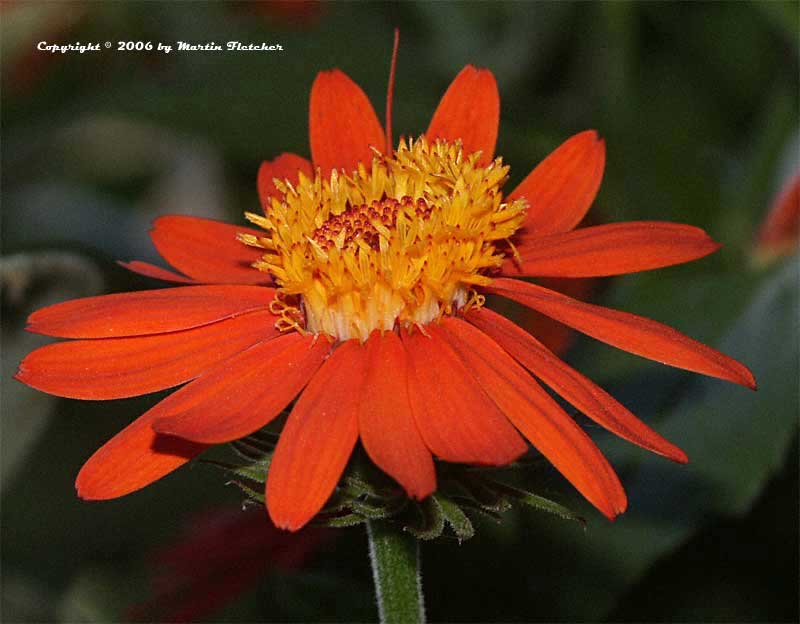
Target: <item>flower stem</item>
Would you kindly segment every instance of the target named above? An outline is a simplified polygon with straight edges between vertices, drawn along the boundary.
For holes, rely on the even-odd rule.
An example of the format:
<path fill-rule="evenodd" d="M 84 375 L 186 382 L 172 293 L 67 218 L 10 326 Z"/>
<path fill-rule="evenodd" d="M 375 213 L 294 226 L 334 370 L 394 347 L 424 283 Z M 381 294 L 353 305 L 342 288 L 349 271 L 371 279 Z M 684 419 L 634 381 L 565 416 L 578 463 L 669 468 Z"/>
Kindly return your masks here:
<path fill-rule="evenodd" d="M 419 545 L 415 537 L 387 523 L 379 521 L 368 521 L 367 525 L 370 557 L 381 624 L 425 624 L 424 602 L 421 585 Z"/>

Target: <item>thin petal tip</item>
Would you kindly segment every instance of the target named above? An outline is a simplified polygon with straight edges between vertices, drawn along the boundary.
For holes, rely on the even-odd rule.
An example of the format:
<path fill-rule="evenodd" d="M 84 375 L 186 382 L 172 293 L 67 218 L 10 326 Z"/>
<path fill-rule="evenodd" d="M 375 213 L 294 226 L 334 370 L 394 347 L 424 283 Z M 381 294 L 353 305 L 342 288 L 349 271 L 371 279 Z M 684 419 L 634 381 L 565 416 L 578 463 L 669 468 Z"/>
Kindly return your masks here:
<path fill-rule="evenodd" d="M 13 379 L 29 387 L 44 392 L 48 391 L 43 390 L 34 385 L 36 376 L 33 370 L 25 366 L 25 359 L 19 365 L 17 372 L 13 375 Z"/>
<path fill-rule="evenodd" d="M 152 430 L 157 434 L 181 437 L 180 428 L 176 432 L 176 428 L 172 426 L 173 420 L 171 417 L 162 417 L 154 420 L 150 425 Z"/>
<path fill-rule="evenodd" d="M 85 501 L 89 502 L 106 501 L 121 497 L 131 492 L 124 492 L 106 491 L 96 485 L 85 483 L 80 473 L 75 481 L 75 487 L 78 498 Z"/>
<path fill-rule="evenodd" d="M 671 460 L 677 463 L 682 464 L 689 464 L 689 458 L 687 454 L 683 451 L 681 449 L 677 449 L 678 452 L 668 457 Z"/>
<path fill-rule="evenodd" d="M 151 429 L 159 436 L 164 436 L 185 441 L 189 443 L 209 445 L 225 443 L 230 440 L 221 440 L 205 431 L 201 429 L 197 430 L 191 427 L 191 424 L 187 427 L 183 422 L 177 423 L 173 421 L 174 416 L 166 416 L 156 420 L 151 425 Z"/>
<path fill-rule="evenodd" d="M 101 473 L 92 464 L 92 458 L 88 462 L 83 465 L 78 473 L 74 484 L 77 495 L 80 499 L 88 501 L 109 500 L 122 495 L 115 492 L 109 492 L 108 487 L 103 487 L 104 481 L 108 484 L 107 480 L 104 480 Z"/>
<path fill-rule="evenodd" d="M 338 68 L 332 68 L 319 71 L 316 76 L 312 85 L 312 88 L 319 83 L 332 80 L 337 81 L 344 79 L 348 81 L 351 81 L 350 77 L 344 72 Z"/>
<path fill-rule="evenodd" d="M 413 499 L 417 501 L 422 501 L 427 498 L 435 492 L 437 488 L 435 481 L 432 486 L 428 487 L 415 489 L 411 489 L 404 487 L 404 489 L 408 497 Z"/>
<path fill-rule="evenodd" d="M 267 514 L 274 525 L 279 529 L 291 532 L 297 532 L 307 524 L 311 519 L 301 519 L 290 517 L 286 514 L 276 511 L 271 510 L 267 502 L 266 508 Z"/>
<path fill-rule="evenodd" d="M 17 381 L 26 385 L 30 385 L 27 374 L 29 371 L 23 366 L 24 362 L 19 365 L 17 372 L 13 375 L 13 379 Z"/>
<path fill-rule="evenodd" d="M 263 184 L 272 181 L 271 172 L 272 166 L 270 162 L 265 160 L 260 165 L 258 169 L 256 177 L 259 184 Z"/>
<path fill-rule="evenodd" d="M 595 504 L 596 509 L 609 521 L 613 522 L 622 514 L 627 510 L 627 498 L 622 503 L 622 505 L 618 505 L 610 503 L 608 506 L 601 507 Z"/>
<path fill-rule="evenodd" d="M 289 523 L 277 523 L 273 521 L 276 527 L 282 530 L 291 532 L 293 533 L 299 531 L 305 525 L 297 525 Z"/>
<path fill-rule="evenodd" d="M 83 488 L 76 482 L 75 487 L 78 498 L 82 500 L 89 501 L 93 501 L 102 500 L 102 498 L 91 495 L 88 491 Z"/>
<path fill-rule="evenodd" d="M 605 140 L 596 129 L 586 129 L 570 136 L 565 142 L 566 143 L 574 145 L 578 143 L 582 143 L 586 146 L 592 146 L 605 148 Z"/>
<path fill-rule="evenodd" d="M 149 231 L 150 233 L 154 232 L 165 222 L 169 220 L 176 215 L 161 215 L 152 220 Z"/>
<path fill-rule="evenodd" d="M 602 501 L 596 500 L 591 501 L 597 508 L 608 520 L 613 521 L 627 510 L 628 504 L 627 494 L 614 473 L 615 486 L 606 491 Z"/>
<path fill-rule="evenodd" d="M 726 379 L 734 384 L 740 385 L 754 391 L 758 390 L 757 382 L 753 373 L 747 366 L 736 360 L 732 360 L 736 366 L 731 375 Z"/>
<path fill-rule="evenodd" d="M 75 482 L 75 487 L 78 498 L 87 501 L 92 501 L 107 500 L 115 497 L 114 495 L 110 496 L 106 493 L 102 493 L 98 489 L 87 482 L 86 476 L 83 470 L 80 471 Z"/>
<path fill-rule="evenodd" d="M 191 443 L 202 444 L 215 444 L 220 442 L 212 437 L 205 437 L 202 430 L 197 431 L 190 427 L 186 427 L 184 423 L 176 420 L 175 415 L 171 415 L 155 419 L 150 425 L 152 430 L 159 436 L 167 436 L 171 438 L 177 438 Z"/>
<path fill-rule="evenodd" d="M 683 224 L 674 224 L 683 228 L 687 234 L 687 240 L 692 240 L 701 248 L 702 256 L 698 252 L 697 259 L 711 254 L 721 249 L 723 245 L 714 239 L 710 234 L 700 227 Z"/>
<path fill-rule="evenodd" d="M 494 74 L 490 69 L 483 67 L 471 64 L 466 64 L 458 74 L 465 74 L 469 73 L 475 76 L 491 76 L 492 79 L 494 79 Z"/>
<path fill-rule="evenodd" d="M 596 143 L 605 144 L 605 140 L 596 129 L 588 129 L 581 132 L 575 136 L 585 137 L 586 139 L 590 139 Z"/>
<path fill-rule="evenodd" d="M 689 461 L 688 455 L 679 447 L 665 440 L 655 448 L 651 446 L 642 446 L 645 448 L 669 460 L 679 464 L 687 464 Z"/>
<path fill-rule="evenodd" d="M 580 133 L 575 136 L 583 137 L 586 144 L 586 149 L 593 153 L 597 163 L 598 163 L 604 166 L 606 154 L 606 140 L 596 129 L 591 129 Z"/>
<path fill-rule="evenodd" d="M 615 521 L 619 515 L 623 514 L 627 509 L 628 502 L 627 500 L 627 496 L 623 493 L 620 499 L 614 502 L 611 508 L 607 510 L 601 510 L 604 515 L 611 521 Z"/>

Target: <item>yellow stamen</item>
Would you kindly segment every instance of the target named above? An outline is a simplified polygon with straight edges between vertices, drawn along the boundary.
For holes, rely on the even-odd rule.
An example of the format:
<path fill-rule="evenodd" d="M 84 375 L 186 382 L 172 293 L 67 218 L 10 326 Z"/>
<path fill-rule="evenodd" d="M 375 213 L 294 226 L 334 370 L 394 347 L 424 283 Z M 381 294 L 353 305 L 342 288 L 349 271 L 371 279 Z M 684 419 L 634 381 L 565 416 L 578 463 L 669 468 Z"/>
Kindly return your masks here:
<path fill-rule="evenodd" d="M 469 298 L 463 307 L 463 311 L 466 312 L 472 309 L 480 310 L 485 304 L 486 299 L 485 295 L 479 293 L 473 289 L 469 292 Z"/>
<path fill-rule="evenodd" d="M 514 258 L 514 262 L 518 267 L 522 267 L 522 258 L 519 252 L 516 247 L 510 239 L 506 239 L 505 243 L 506 242 Z"/>
<path fill-rule="evenodd" d="M 463 155 L 460 144 L 422 139 L 402 141 L 391 157 L 377 153 L 368 167 L 362 164 L 350 175 L 335 171 L 325 179 L 318 173 L 312 180 L 301 174 L 297 184 L 280 183 L 284 198 L 273 197 L 267 217 L 248 213 L 248 220 L 267 231 L 264 237 L 241 235 L 241 242 L 264 249 L 266 254 L 253 266 L 272 275 L 283 296 L 298 296 L 301 308 L 281 308 L 281 317 L 299 323 L 303 316 L 307 332 L 324 333 L 343 341 L 352 338 L 366 339 L 372 331 L 424 325 L 446 314 L 453 314 L 466 305 L 482 306 L 482 299 L 470 288 L 492 282 L 486 273 L 502 264 L 506 242 L 521 225 L 527 206 L 525 200 L 504 201 L 500 189 L 509 171 L 499 158 L 485 167 L 478 164 L 479 154 Z"/>
<path fill-rule="evenodd" d="M 283 333 L 294 329 L 304 335 L 308 334 L 303 326 L 303 315 L 299 308 L 286 302 L 281 292 L 279 290 L 269 305 L 270 312 L 279 317 L 274 326 L 279 331 Z"/>

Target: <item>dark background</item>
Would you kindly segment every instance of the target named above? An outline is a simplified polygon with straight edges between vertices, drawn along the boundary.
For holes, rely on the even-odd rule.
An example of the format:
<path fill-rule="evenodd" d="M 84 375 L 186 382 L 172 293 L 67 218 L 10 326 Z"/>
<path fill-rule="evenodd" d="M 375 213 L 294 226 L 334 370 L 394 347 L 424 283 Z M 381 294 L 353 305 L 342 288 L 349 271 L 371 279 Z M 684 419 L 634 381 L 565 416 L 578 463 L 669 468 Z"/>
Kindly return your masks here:
<path fill-rule="evenodd" d="M 760 381 L 758 393 L 676 371 L 580 338 L 566 357 L 690 454 L 691 464 L 679 467 L 586 426 L 619 470 L 630 499 L 630 511 L 611 525 L 575 495 L 557 474 L 542 470 L 540 490 L 587 516 L 588 529 L 538 512 L 508 512 L 502 525 L 483 521 L 474 540 L 423 544 L 423 573 L 430 619 L 438 621 L 798 621 L 797 256 L 765 264 L 753 255 L 753 237 L 778 191 L 798 166 L 798 6 L 796 2 L 634 3 L 293 3 L 23 2 L 2 4 L 3 407 L 2 428 L 2 621 L 114 622 L 132 617 L 131 607 L 159 593 L 153 579 L 170 575 L 153 557 L 186 534 L 196 514 L 238 509 L 242 498 L 213 467 L 197 464 L 119 501 L 89 504 L 76 499 L 72 482 L 83 461 L 109 437 L 155 402 L 155 397 L 98 403 L 53 399 L 11 380 L 18 359 L 43 340 L 21 331 L 31 309 L 76 296 L 153 287 L 153 282 L 125 273 L 114 260 L 156 259 L 147 237 L 148 224 L 158 214 L 183 213 L 241 222 L 244 210 L 259 210 L 254 177 L 261 161 L 288 150 L 308 155 L 306 101 L 316 72 L 338 66 L 363 86 L 382 118 L 393 27 L 402 29 L 395 102 L 395 136 L 422 132 L 449 81 L 467 62 L 490 68 L 498 79 L 502 100 L 498 151 L 511 166 L 510 189 L 547 153 L 580 129 L 595 128 L 607 139 L 606 177 L 592 213 L 597 221 L 656 219 L 698 224 L 725 245 L 722 251 L 695 264 L 612 280 L 597 295 L 600 302 L 661 320 L 743 360 Z M 205 616 L 212 621 L 371 620 L 375 615 L 364 531 L 353 527 L 324 542 L 301 570 L 275 565 L 226 606 Z M 116 41 L 178 41 L 280 43 L 284 52 L 119 52 Z M 105 42 L 113 49 L 80 55 L 38 52 L 36 43 Z M 203 572 L 221 587 L 230 568 L 209 564 Z M 169 604 L 202 598 L 189 592 Z"/>

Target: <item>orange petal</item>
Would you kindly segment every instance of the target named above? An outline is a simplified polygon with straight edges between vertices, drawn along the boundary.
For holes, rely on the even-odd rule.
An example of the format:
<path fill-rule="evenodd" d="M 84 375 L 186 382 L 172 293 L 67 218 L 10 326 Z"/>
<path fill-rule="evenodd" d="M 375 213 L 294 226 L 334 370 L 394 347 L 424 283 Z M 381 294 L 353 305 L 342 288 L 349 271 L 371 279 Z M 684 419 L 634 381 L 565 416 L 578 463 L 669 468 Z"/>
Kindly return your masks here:
<path fill-rule="evenodd" d="M 644 221 L 594 226 L 537 237 L 525 237 L 517 247 L 521 257 L 521 263 L 509 258 L 502 267 L 502 273 L 509 275 L 564 277 L 599 277 L 625 274 L 654 269 L 688 262 L 705 256 L 721 248 L 702 229 L 687 225 L 663 222 L 652 222 Z"/>
<path fill-rule="evenodd" d="M 504 296 L 552 317 L 561 322 L 601 341 L 629 352 L 669 365 L 723 379 L 755 389 L 755 381 L 749 369 L 737 361 L 663 324 L 632 314 L 581 302 L 556 292 L 532 284 L 505 278 L 498 278 L 485 290 Z"/>
<path fill-rule="evenodd" d="M 343 169 L 348 173 L 356 169 L 359 162 L 370 164 L 373 157 L 371 146 L 383 152 L 387 150 L 383 129 L 369 100 L 361 88 L 339 69 L 318 73 L 311 90 L 309 120 L 311 153 L 314 166 L 320 168 L 322 175 L 327 177 L 333 169 Z"/>
<path fill-rule="evenodd" d="M 31 332 L 66 338 L 109 338 L 162 333 L 190 329 L 249 312 L 267 308 L 274 297 L 274 289 L 254 286 L 221 286 L 192 286 L 107 295 L 73 300 L 57 304 L 38 310 L 30 315 L 26 329 Z"/>
<path fill-rule="evenodd" d="M 204 283 L 245 284 L 269 284 L 272 280 L 267 274 L 250 266 L 263 255 L 263 250 L 250 247 L 236 239 L 240 232 L 262 237 L 263 231 L 203 218 L 173 215 L 161 217 L 155 220 L 150 235 L 157 250 L 168 263 L 189 277 Z"/>
<path fill-rule="evenodd" d="M 564 362 L 533 337 L 509 320 L 489 309 L 469 311 L 464 318 L 480 329 L 508 353 L 561 396 L 591 419 L 615 434 L 631 442 L 677 462 L 684 463 L 688 461 L 686 454 L 679 448 L 658 434 L 597 385 Z"/>
<path fill-rule="evenodd" d="M 409 371 L 408 389 L 411 404 L 417 426 L 428 448 L 437 456 L 447 461 L 483 465 L 507 465 L 526 452 L 527 446 L 502 413 L 475 381 L 467 368 L 442 336 L 439 328 L 432 324 L 425 327 L 428 336 L 416 331 L 413 335 L 403 333 L 403 342 L 408 353 Z"/>
<path fill-rule="evenodd" d="M 593 442 L 541 387 L 537 384 L 533 378 L 493 341 L 478 329 L 459 319 L 451 317 L 442 322 L 445 334 L 475 378 L 512 422 L 551 463 L 594 505 L 611 520 L 626 509 L 627 503 L 624 491 L 614 470 Z"/>
<path fill-rule="evenodd" d="M 526 307 L 515 319 L 519 326 L 532 334 L 551 351 L 559 355 L 565 353 L 575 340 L 577 333 L 572 329 L 547 316 Z M 542 286 L 584 301 L 590 300 L 598 292 L 602 280 L 595 278 L 540 278 L 536 282 Z"/>
<path fill-rule="evenodd" d="M 153 428 L 159 433 L 172 435 L 196 442 L 211 444 L 223 443 L 246 436 L 266 425 L 282 411 L 297 395 L 320 366 L 330 350 L 330 342 L 326 339 L 292 333 L 255 346 L 226 361 L 224 365 L 204 375 L 170 397 L 169 415 L 154 421 Z"/>
<path fill-rule="evenodd" d="M 365 348 L 353 339 L 340 345 L 311 380 L 295 405 L 282 432 L 270 465 L 266 487 L 266 503 L 269 514 L 276 526 L 293 531 L 300 529 L 319 512 L 332 493 L 349 459 L 358 437 L 358 419 L 359 399 L 365 376 Z"/>
<path fill-rule="evenodd" d="M 523 197 L 530 203 L 524 226 L 528 232 L 540 235 L 571 230 L 582 220 L 594 200 L 602 179 L 605 162 L 605 144 L 593 129 L 575 135 L 562 144 L 535 168 L 509 196 L 510 200 Z"/>
<path fill-rule="evenodd" d="M 157 435 L 151 428 L 153 417 L 158 414 L 157 405 L 119 433 L 92 455 L 79 472 L 76 482 L 76 487 L 79 497 L 88 500 L 104 500 L 123 496 L 146 486 L 176 469 L 207 448 L 184 440 Z"/>
<path fill-rule="evenodd" d="M 426 137 L 432 141 L 438 138 L 451 142 L 461 140 L 465 154 L 481 151 L 482 155 L 478 162 L 482 165 L 488 165 L 493 159 L 499 124 L 500 101 L 496 81 L 491 71 L 467 65 L 455 78 L 443 96 L 436 110 L 426 133 Z"/>
<path fill-rule="evenodd" d="M 178 385 L 196 377 L 215 365 L 261 341 L 270 339 L 278 333 L 274 326 L 276 317 L 268 311 L 259 311 L 188 330 L 146 336 L 62 342 L 45 346 L 34 351 L 22 361 L 16 379 L 42 391 L 65 397 L 94 400 L 125 398 L 153 392 Z"/>
<path fill-rule="evenodd" d="M 300 172 L 310 179 L 313 175 L 313 170 L 311 164 L 307 159 L 292 153 L 284 153 L 270 161 L 264 161 L 260 166 L 257 177 L 257 187 L 264 214 L 268 213 L 271 203 L 270 198 L 274 195 L 281 197 L 282 193 L 275 188 L 274 179 L 287 180 L 294 185 L 298 182 Z"/>
<path fill-rule="evenodd" d="M 408 396 L 408 369 L 406 352 L 398 336 L 392 332 L 384 333 L 374 332 L 366 342 L 367 372 L 360 400 L 359 427 L 362 443 L 373 462 L 402 485 L 410 497 L 421 500 L 436 490 L 436 479 L 432 457 L 415 424 Z"/>
<path fill-rule="evenodd" d="M 117 264 L 135 273 L 148 277 L 165 281 L 186 284 L 198 284 L 197 280 L 190 278 L 168 270 L 146 262 L 139 261 L 123 262 L 118 260 Z"/>

